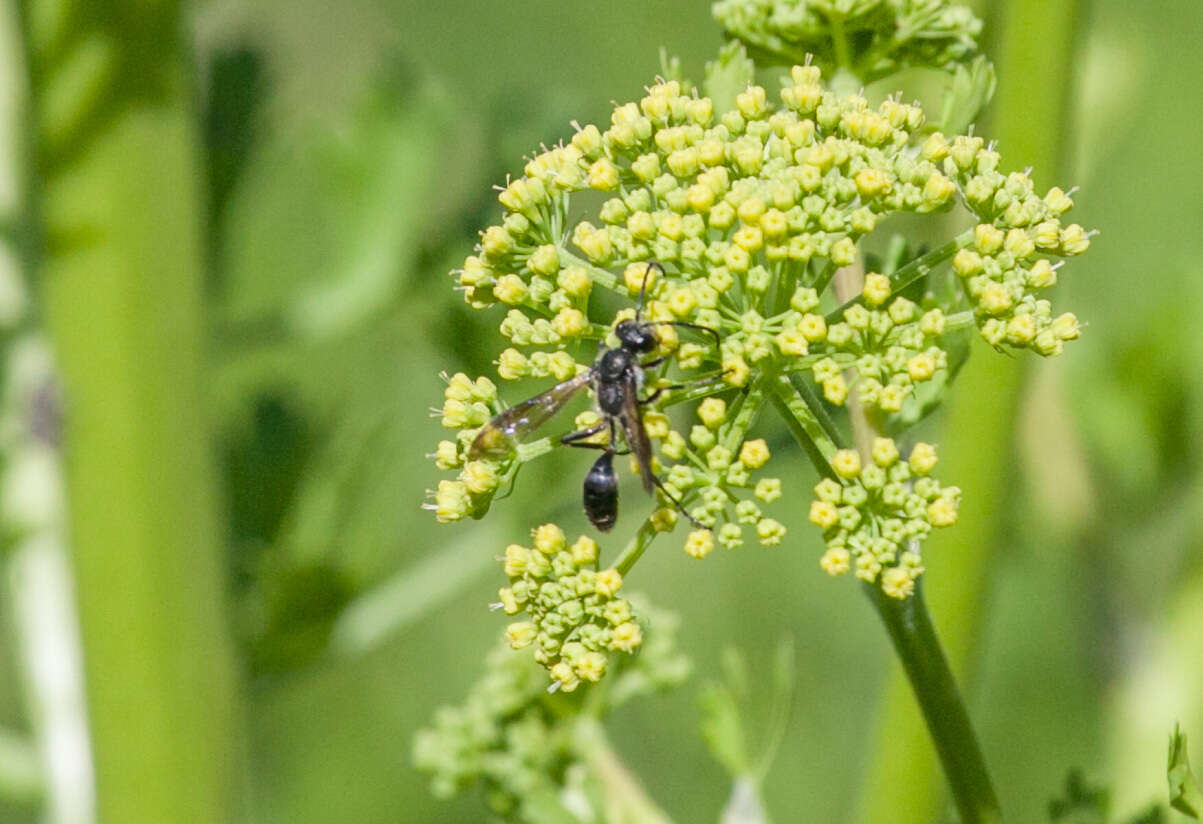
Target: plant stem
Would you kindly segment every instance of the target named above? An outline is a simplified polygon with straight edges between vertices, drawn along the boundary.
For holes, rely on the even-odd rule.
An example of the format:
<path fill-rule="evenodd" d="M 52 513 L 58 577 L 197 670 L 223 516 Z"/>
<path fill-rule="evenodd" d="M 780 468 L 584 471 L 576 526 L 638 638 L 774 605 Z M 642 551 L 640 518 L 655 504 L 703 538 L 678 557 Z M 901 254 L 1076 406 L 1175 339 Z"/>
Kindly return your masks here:
<path fill-rule="evenodd" d="M 899 600 L 886 596 L 879 586 L 865 585 L 865 592 L 885 625 L 920 708 L 950 787 L 962 824 L 983 824 L 1002 821 L 999 805 L 966 710 L 924 602 L 921 584 L 910 598 Z"/>
<path fill-rule="evenodd" d="M 38 209 L 37 294 L 55 352 L 65 401 L 64 451 L 70 548 L 74 565 L 96 774 L 98 820 L 117 822 L 225 822 L 238 820 L 246 768 L 243 762 L 241 700 L 224 599 L 223 538 L 207 406 L 204 332 L 201 161 L 184 5 L 174 0 L 108 2 L 102 13 L 88 4 L 47 5 L 28 0 L 20 5 L 29 69 Z"/>
<path fill-rule="evenodd" d="M 810 408 L 806 401 L 787 375 L 779 375 L 769 379 L 770 399 L 795 438 L 804 449 L 818 473 L 824 477 L 833 477 L 830 460 L 839 448 L 827 435 L 818 418 Z"/>
<path fill-rule="evenodd" d="M 996 551 L 1008 494 L 1013 487 L 1014 430 L 1023 359 L 1000 358 L 979 344 L 957 379 L 948 408 L 941 462 L 943 474 L 964 488 L 964 502 L 956 528 L 931 537 L 925 550 L 929 580 L 927 593 L 938 614 L 956 617 L 944 627 L 944 644 L 953 666 L 971 683 L 991 555 Z M 998 7 L 996 25 L 1004 37 L 998 66 L 999 84 L 993 128 L 1008 168 L 1033 166 L 1038 186 L 1052 184 L 1067 127 L 1073 61 L 1079 58 L 1073 46 L 1077 0 L 1013 0 Z M 897 673 L 886 689 L 878 738 L 870 745 L 876 755 L 855 820 L 873 824 L 927 822 L 937 818 L 944 802 L 935 760 L 913 756 L 926 734 L 905 680 Z"/>
<path fill-rule="evenodd" d="M 973 231 L 969 230 L 960 234 L 947 244 L 931 251 L 901 267 L 890 276 L 892 287 L 891 295 L 896 295 L 918 280 L 926 276 L 938 265 L 951 258 L 961 249 L 971 244 L 974 238 Z M 828 323 L 838 322 L 846 309 L 855 304 L 863 303 L 863 296 L 858 293 L 854 297 L 850 297 L 825 316 Z"/>
<path fill-rule="evenodd" d="M 657 532 L 650 518 L 640 528 L 612 565 L 624 577 L 639 559 L 654 539 Z"/>

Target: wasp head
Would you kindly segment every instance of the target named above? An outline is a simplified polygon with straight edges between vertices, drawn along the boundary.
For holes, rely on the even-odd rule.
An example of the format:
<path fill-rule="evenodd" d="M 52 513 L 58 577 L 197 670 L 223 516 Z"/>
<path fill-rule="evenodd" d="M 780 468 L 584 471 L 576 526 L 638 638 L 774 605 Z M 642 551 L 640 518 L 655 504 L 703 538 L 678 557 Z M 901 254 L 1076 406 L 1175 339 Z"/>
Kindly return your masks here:
<path fill-rule="evenodd" d="M 623 348 L 629 351 L 640 353 L 647 353 L 655 349 L 659 341 L 654 331 L 652 324 L 635 320 L 623 320 L 615 327 L 615 334 Z"/>

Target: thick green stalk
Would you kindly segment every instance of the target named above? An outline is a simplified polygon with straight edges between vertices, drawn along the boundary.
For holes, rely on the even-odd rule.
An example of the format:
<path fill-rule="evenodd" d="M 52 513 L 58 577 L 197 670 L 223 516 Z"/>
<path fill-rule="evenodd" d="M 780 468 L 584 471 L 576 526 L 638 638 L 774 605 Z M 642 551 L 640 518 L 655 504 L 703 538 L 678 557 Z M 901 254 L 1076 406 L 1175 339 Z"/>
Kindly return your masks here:
<path fill-rule="evenodd" d="M 878 585 L 866 585 L 864 589 L 885 625 L 904 670 L 936 751 L 962 824 L 985 824 L 1002 821 L 999 805 L 965 706 L 925 605 L 921 586 L 909 599 L 897 600 L 885 595 Z"/>
<path fill-rule="evenodd" d="M 101 4 L 25 0 L 22 11 L 33 104 L 32 144 L 36 171 L 38 296 L 61 370 L 65 417 L 64 445 L 70 533 L 83 639 L 88 702 L 95 756 L 99 819 L 113 822 L 225 822 L 237 818 L 241 723 L 234 665 L 223 608 L 222 544 L 205 407 L 201 166 L 181 5 L 171 0 L 116 0 Z"/>
<path fill-rule="evenodd" d="M 944 617 L 942 636 L 950 665 L 972 681 L 972 655 L 980 632 L 987 575 L 1014 473 L 1014 434 L 1023 358 L 1003 358 L 979 344 L 953 387 L 941 447 L 941 474 L 964 489 L 964 501 L 956 528 L 932 536 L 925 548 L 927 591 L 934 614 Z M 999 148 L 1008 170 L 1032 165 L 1037 186 L 1051 186 L 1058 171 L 1071 87 L 1077 0 L 1013 0 L 1000 8 L 997 22 L 1002 44 L 994 128 L 987 131 L 999 140 Z M 856 821 L 902 824 L 938 820 L 946 793 L 936 760 L 925 755 L 928 735 L 903 672 L 894 672 L 884 700 L 873 765 Z"/>

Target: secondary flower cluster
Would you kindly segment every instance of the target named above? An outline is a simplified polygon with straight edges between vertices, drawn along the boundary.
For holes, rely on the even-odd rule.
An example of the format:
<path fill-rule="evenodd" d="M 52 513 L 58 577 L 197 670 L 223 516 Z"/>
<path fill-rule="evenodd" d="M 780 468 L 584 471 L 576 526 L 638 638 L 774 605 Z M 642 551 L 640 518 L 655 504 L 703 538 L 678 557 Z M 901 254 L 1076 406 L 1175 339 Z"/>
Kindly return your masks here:
<path fill-rule="evenodd" d="M 757 401 L 741 395 L 736 410 L 729 410 L 725 400 L 715 397 L 707 398 L 698 406 L 697 413 L 700 423 L 693 426 L 687 439 L 675 430 L 668 431 L 661 447 L 661 454 L 676 461 L 665 477 L 665 485 L 674 497 L 687 498 L 696 493 L 697 505 L 689 510 L 690 517 L 706 528 L 693 530 L 686 539 L 685 551 L 695 558 L 705 557 L 714 547 L 716 540 L 729 549 L 744 543 L 744 525 L 752 526 L 760 543 L 767 546 L 779 545 L 786 532 L 785 526 L 775 519 L 764 517 L 756 500 L 738 498 L 733 490 L 752 489 L 754 498 L 763 503 L 771 503 L 781 497 L 781 481 L 776 478 L 761 478 L 753 484 L 749 472 L 763 467 L 772 456 L 764 439 L 744 440 L 737 450 L 729 446 L 743 437 L 739 410 Z M 674 516 L 673 510 L 663 508 L 655 517 Z"/>
<path fill-rule="evenodd" d="M 1079 324 L 1072 312 L 1053 317 L 1050 302 L 1036 295 L 1056 283 L 1058 266 L 1046 256 L 1072 257 L 1082 254 L 1089 247 L 1090 233 L 1077 224 L 1063 225 L 1060 218 L 1074 206 L 1071 196 L 1056 186 L 1042 196 L 1036 194 L 1029 174 L 1017 172 L 1005 175 L 998 171 L 999 155 L 979 137 L 960 136 L 951 141 L 935 132 L 922 147 L 921 158 L 941 164 L 945 172 L 960 181 L 966 203 L 982 222 L 974 228 L 972 245 L 959 250 L 953 260 L 953 269 L 961 279 L 983 337 L 995 348 L 1007 344 L 1046 356 L 1059 354 L 1065 342 L 1079 337 Z"/>
<path fill-rule="evenodd" d="M 474 381 L 461 372 L 448 379 L 444 394 L 444 406 L 435 413 L 440 414 L 443 427 L 457 431 L 456 439 L 440 441 L 433 456 L 438 469 L 448 470 L 459 468 L 460 472 L 456 480 L 441 480 L 434 495 L 434 503 L 426 507 L 433 510 L 438 521 L 445 523 L 484 513 L 502 480 L 498 464 L 490 460 L 468 460 L 468 449 L 480 427 L 493 417 L 497 396 L 496 386 L 487 377 L 479 377 Z"/>
<path fill-rule="evenodd" d="M 583 681 L 598 681 L 606 671 L 611 651 L 632 653 L 642 644 L 642 631 L 627 600 L 616 596 L 624 581 L 617 569 L 598 570 L 598 544 L 584 535 L 569 546 L 561 528 L 554 524 L 545 524 L 533 530 L 533 548 L 510 544 L 504 554 L 505 571 L 511 583 L 499 592 L 501 606 L 508 616 L 525 612 L 528 619 L 509 624 L 506 638 L 515 650 L 535 645 L 535 658 L 564 692 L 573 690 Z"/>
<path fill-rule="evenodd" d="M 945 69 L 963 63 L 977 52 L 976 40 L 982 25 L 968 7 L 951 5 L 943 0 L 723 0 L 713 5 L 713 15 L 733 36 L 788 63 L 799 61 L 806 55 L 813 55 L 829 66 L 838 63 L 840 49 L 868 43 L 874 47 L 864 55 L 849 54 L 846 58 L 856 64 L 861 81 L 868 82 L 911 65 Z"/>
<path fill-rule="evenodd" d="M 854 373 L 859 402 L 887 413 L 899 413 L 916 384 L 931 380 L 938 371 L 947 369 L 947 354 L 936 342 L 945 331 L 946 317 L 940 308 L 921 313 L 915 303 L 902 296 L 891 298 L 890 279 L 874 272 L 866 276 L 862 294 L 863 303 L 854 303 L 842 312 L 842 321 L 826 327 L 820 316 L 806 316 L 815 318 L 809 341 L 823 344 L 822 351 L 832 353 L 813 364 L 812 372 L 816 383 L 822 387 L 825 398 L 835 405 L 843 405 L 850 393 L 844 370 Z"/>
<path fill-rule="evenodd" d="M 938 462 L 934 446 L 917 442 L 904 462 L 894 440 L 877 437 L 872 448 L 872 463 L 863 466 L 859 453 L 854 450 L 840 450 L 830 463 L 837 477 L 823 479 L 815 488 L 816 499 L 811 505 L 809 519 L 823 530 L 828 549 L 819 563 L 830 575 L 840 575 L 854 567 L 856 576 L 869 583 L 879 582 L 885 594 L 901 600 L 912 595 L 915 581 L 923 571 L 919 546 L 933 528 L 950 526 L 956 522 L 961 490 L 956 486 L 944 487 L 928 475 Z"/>
<path fill-rule="evenodd" d="M 420 730 L 415 739 L 413 756 L 416 767 L 432 775 L 431 789 L 437 797 L 448 798 L 478 779 L 488 784 L 490 804 L 498 815 L 508 813 L 540 787 L 556 788 L 551 777 L 573 760 L 565 737 L 556 734 L 555 718 L 539 701 L 546 692 L 546 678 L 526 660 L 499 647 L 487 656 L 487 675 L 472 688 L 463 706 L 439 708 L 432 728 Z"/>
<path fill-rule="evenodd" d="M 504 643 L 487 655 L 485 671 L 459 706 L 443 706 L 436 712 L 432 726 L 417 733 L 412 756 L 416 767 L 430 775 L 433 794 L 444 799 L 478 781 L 493 812 L 509 821 L 545 821 L 551 799 L 563 798 L 566 790 L 587 790 L 578 784 L 598 779 L 588 774 L 583 756 L 594 744 L 576 739 L 577 716 L 569 710 L 577 697 L 549 693 L 545 671 L 533 665 L 528 656 L 515 656 Z M 675 614 L 641 603 L 639 610 L 654 627 L 638 657 L 630 659 L 609 683 L 605 708 L 612 708 L 634 697 L 675 687 L 685 680 L 691 667 L 676 643 L 679 620 Z"/>

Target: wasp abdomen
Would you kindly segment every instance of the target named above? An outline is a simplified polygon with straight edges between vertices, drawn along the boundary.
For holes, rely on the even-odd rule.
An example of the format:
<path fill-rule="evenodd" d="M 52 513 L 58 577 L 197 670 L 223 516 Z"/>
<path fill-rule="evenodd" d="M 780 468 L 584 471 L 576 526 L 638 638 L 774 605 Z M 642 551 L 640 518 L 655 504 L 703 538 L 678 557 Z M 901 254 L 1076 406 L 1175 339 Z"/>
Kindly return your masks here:
<path fill-rule="evenodd" d="M 613 452 L 605 452 L 595 462 L 586 475 L 583 486 L 583 507 L 588 518 L 599 531 L 605 532 L 610 530 L 616 522 L 617 516 L 618 497 L 617 478 L 612 465 Z"/>

